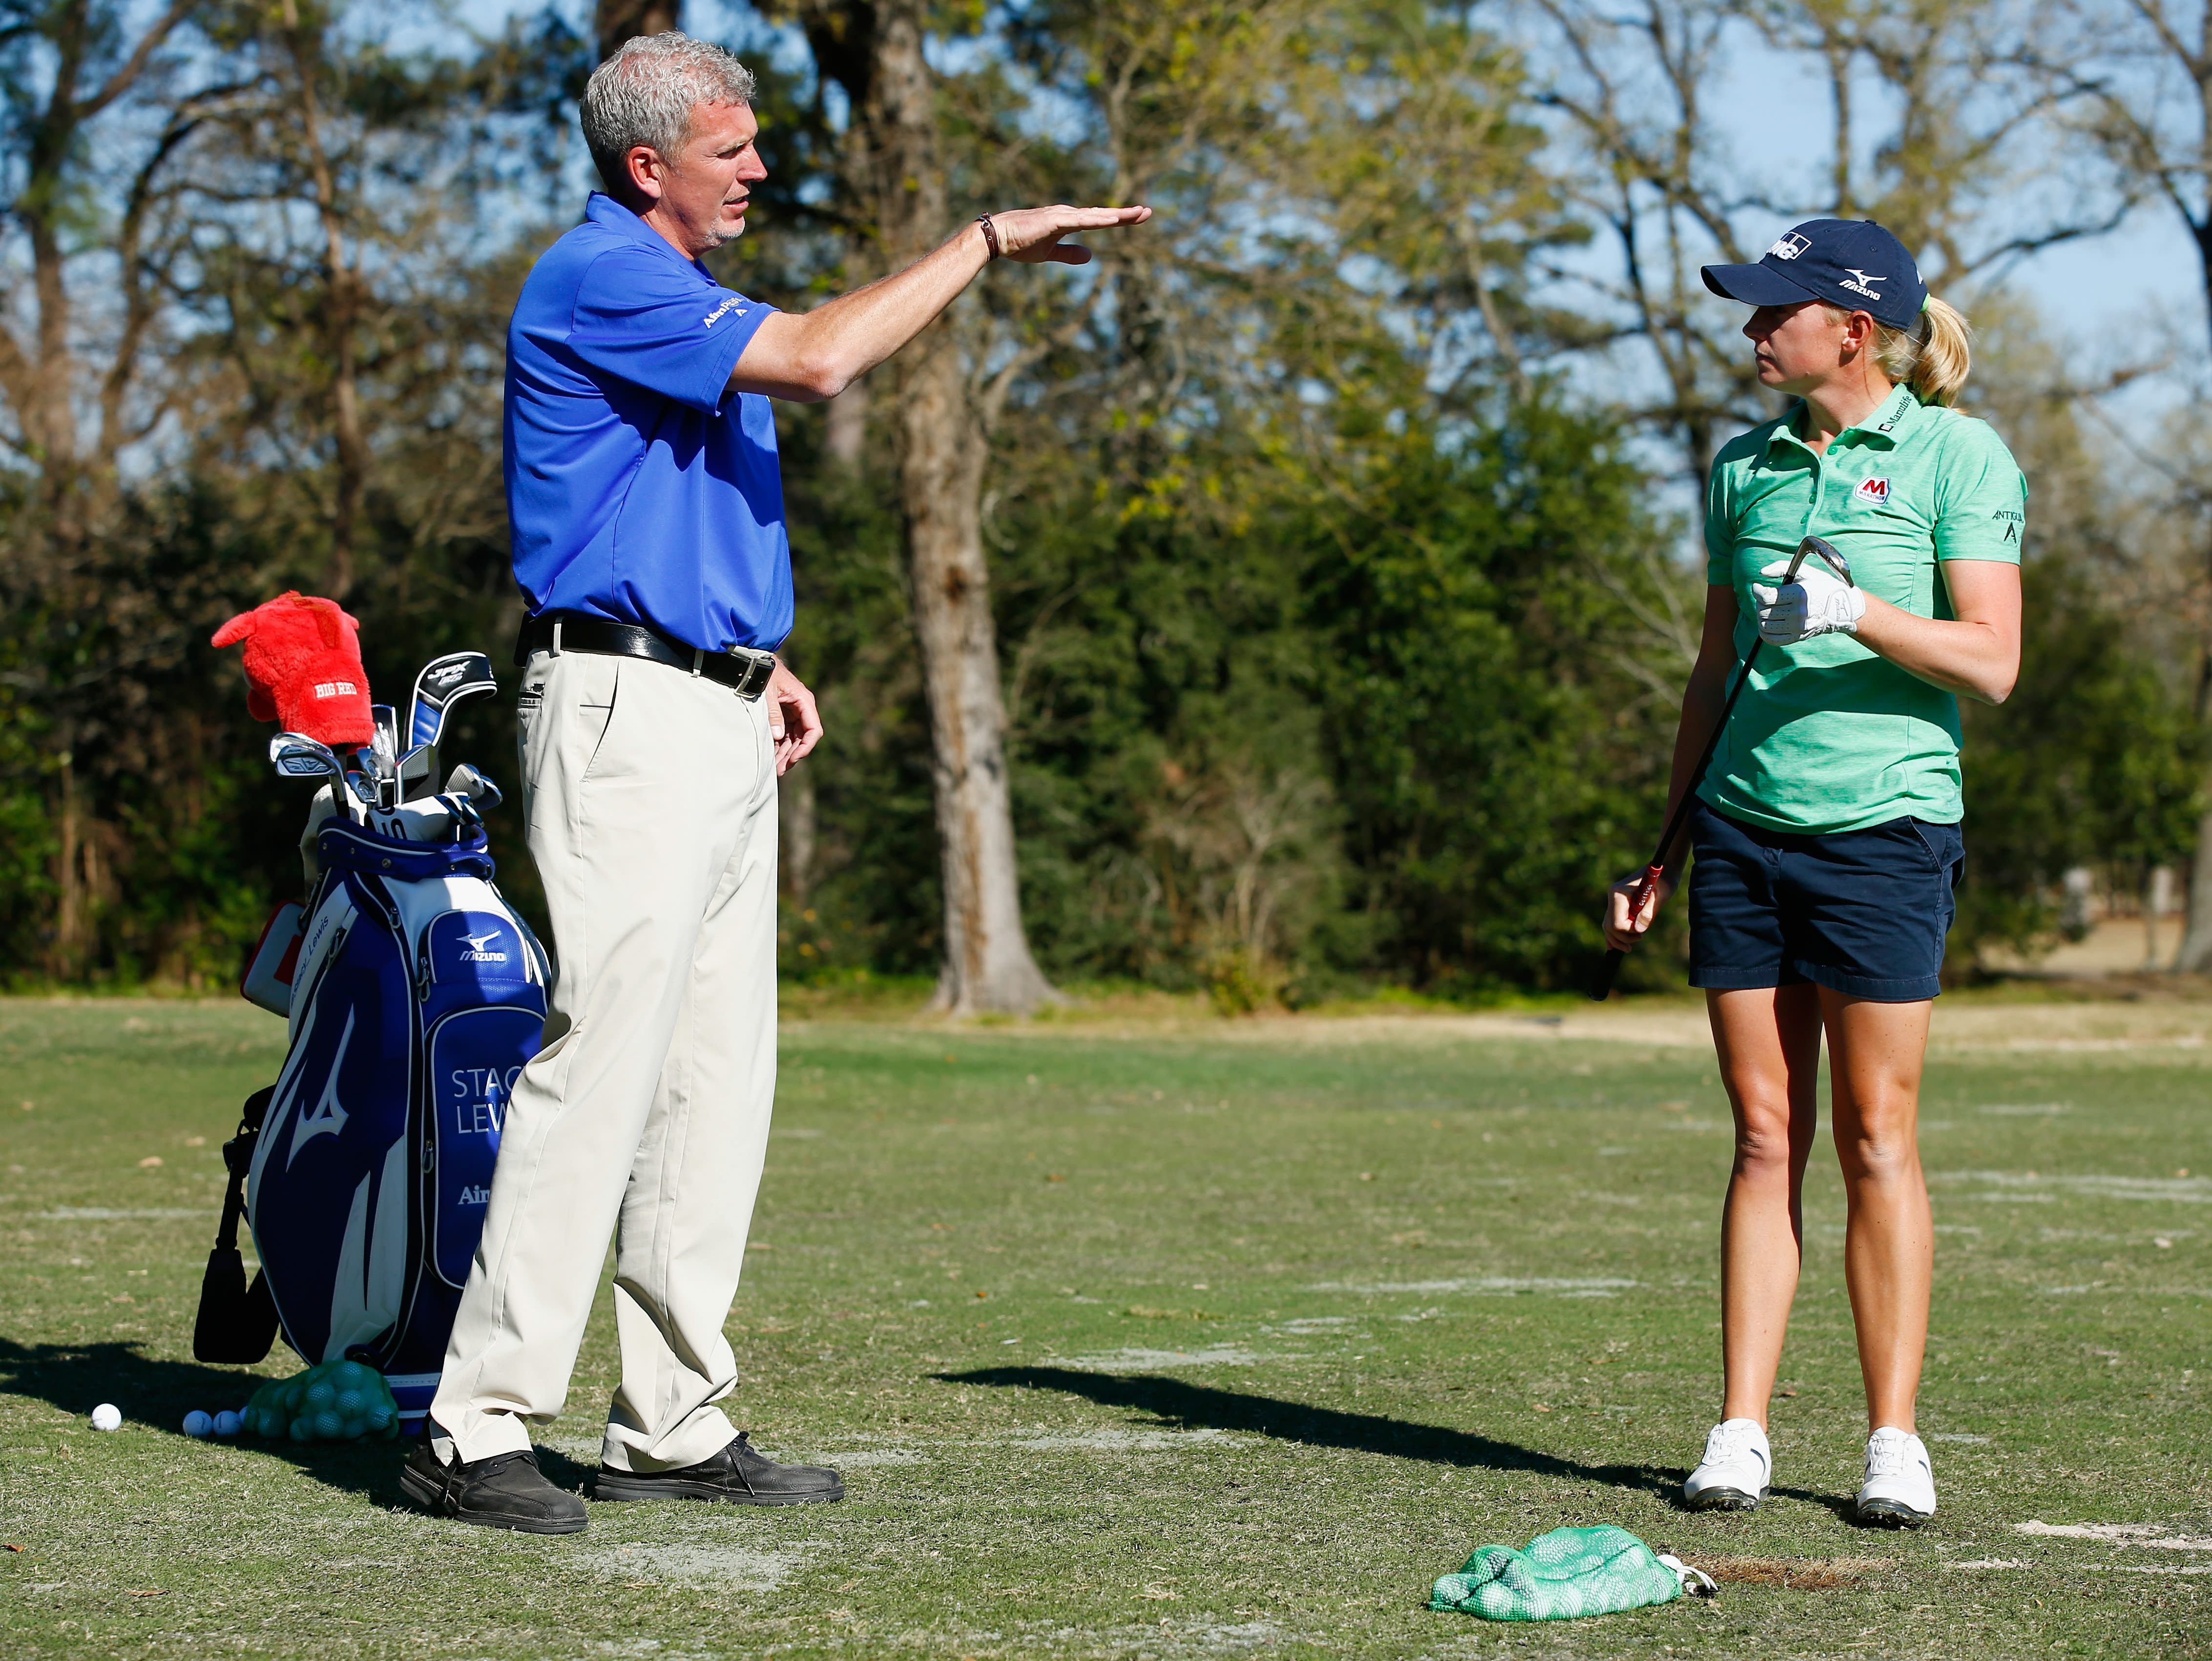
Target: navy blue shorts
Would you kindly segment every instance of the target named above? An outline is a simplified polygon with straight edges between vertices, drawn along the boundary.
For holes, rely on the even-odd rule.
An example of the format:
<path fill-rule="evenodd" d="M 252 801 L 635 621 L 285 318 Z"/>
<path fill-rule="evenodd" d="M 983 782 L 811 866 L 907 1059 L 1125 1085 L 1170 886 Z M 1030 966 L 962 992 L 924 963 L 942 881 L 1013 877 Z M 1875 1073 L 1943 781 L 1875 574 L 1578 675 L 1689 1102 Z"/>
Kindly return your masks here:
<path fill-rule="evenodd" d="M 1695 861 L 1689 882 L 1692 985 L 1722 990 L 1765 988 L 1812 982 L 1851 997 L 1900 1003 L 1932 998 L 1940 992 L 1940 972 L 1964 856 L 1960 827 L 1902 817 L 1863 830 L 1828 834 L 1780 833 L 1744 824 L 1698 801 L 1691 819 Z"/>

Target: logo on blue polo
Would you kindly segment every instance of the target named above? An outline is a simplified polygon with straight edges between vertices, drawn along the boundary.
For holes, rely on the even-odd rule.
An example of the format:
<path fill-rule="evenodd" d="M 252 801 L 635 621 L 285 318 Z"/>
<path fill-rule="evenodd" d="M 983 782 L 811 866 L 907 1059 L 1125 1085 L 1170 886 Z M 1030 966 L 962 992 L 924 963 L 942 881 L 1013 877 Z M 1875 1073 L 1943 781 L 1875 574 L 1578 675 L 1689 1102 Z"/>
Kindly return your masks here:
<path fill-rule="evenodd" d="M 489 1185 L 477 1185 L 462 1188 L 456 1196 L 456 1203 L 462 1206 L 482 1206 L 489 1203 Z"/>
<path fill-rule="evenodd" d="M 744 302 L 741 297 L 732 294 L 714 310 L 702 318 L 702 326 L 710 328 L 723 317 L 736 310 L 741 316 Z"/>

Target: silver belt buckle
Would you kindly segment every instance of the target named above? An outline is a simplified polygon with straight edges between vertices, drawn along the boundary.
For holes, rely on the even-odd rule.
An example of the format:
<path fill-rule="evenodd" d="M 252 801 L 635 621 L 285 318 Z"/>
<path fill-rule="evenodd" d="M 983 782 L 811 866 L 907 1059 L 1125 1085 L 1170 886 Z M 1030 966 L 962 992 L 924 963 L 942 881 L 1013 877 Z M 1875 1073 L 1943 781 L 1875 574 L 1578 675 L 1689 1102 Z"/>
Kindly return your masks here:
<path fill-rule="evenodd" d="M 773 666 L 773 654 L 763 654 L 749 648 L 732 647 L 726 653 L 742 666 L 740 678 L 732 688 L 740 698 L 749 700 L 757 700 L 763 693 Z"/>

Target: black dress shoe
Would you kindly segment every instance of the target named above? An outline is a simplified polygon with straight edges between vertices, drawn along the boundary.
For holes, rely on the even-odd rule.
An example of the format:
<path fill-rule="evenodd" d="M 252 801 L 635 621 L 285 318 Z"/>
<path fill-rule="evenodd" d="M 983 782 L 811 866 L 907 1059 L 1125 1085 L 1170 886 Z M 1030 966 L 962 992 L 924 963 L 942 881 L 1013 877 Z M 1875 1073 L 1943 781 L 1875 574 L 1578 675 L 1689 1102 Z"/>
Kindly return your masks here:
<path fill-rule="evenodd" d="M 533 1452 L 499 1454 L 480 1461 L 440 1463 L 427 1435 L 410 1449 L 401 1471 L 401 1485 L 407 1496 L 428 1512 L 475 1525 L 550 1535 L 580 1532 L 587 1526 L 586 1509 L 580 1497 L 556 1487 L 539 1471 Z"/>
<path fill-rule="evenodd" d="M 776 1463 L 750 1446 L 748 1433 L 743 1432 L 710 1458 L 691 1465 L 655 1473 L 618 1471 L 603 1464 L 598 1474 L 593 1497 L 604 1502 L 684 1498 L 757 1505 L 781 1505 L 836 1501 L 843 1498 L 844 1488 L 837 1472 L 826 1468 Z"/>

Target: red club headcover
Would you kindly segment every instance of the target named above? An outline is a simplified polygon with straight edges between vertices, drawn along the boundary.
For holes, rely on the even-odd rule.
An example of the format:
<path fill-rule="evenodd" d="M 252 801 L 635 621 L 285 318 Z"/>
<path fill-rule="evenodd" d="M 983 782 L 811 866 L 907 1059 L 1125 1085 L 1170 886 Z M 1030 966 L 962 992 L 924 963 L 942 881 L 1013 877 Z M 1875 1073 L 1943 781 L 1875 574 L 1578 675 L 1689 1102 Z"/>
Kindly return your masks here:
<path fill-rule="evenodd" d="M 210 640 L 218 648 L 245 640 L 244 667 L 249 682 L 248 711 L 258 719 L 277 720 L 284 730 L 299 732 L 335 748 L 369 743 L 374 735 L 368 684 L 358 644 L 358 621 L 330 600 L 289 591 L 227 621 Z"/>

